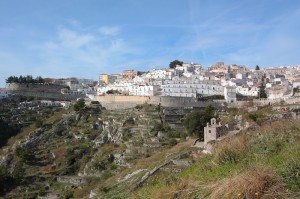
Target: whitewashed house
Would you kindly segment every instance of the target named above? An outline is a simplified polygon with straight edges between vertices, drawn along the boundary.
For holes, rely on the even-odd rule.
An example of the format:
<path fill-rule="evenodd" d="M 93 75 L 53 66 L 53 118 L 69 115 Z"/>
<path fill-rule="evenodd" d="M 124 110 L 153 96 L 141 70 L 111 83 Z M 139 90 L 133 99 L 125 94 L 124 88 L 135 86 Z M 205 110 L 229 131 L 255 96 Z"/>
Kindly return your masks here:
<path fill-rule="evenodd" d="M 166 80 L 164 81 L 162 87 L 161 85 L 162 91 L 162 95 L 165 96 L 169 96 L 188 97 L 196 97 L 200 95 L 202 96 L 223 95 L 224 95 L 223 90 L 223 86 L 222 86 L 220 81 L 208 80 L 202 80 L 201 81 L 202 77 L 198 75 L 194 75 L 189 78 L 184 77 L 178 78 L 180 77 L 176 77 L 171 80 Z"/>
<path fill-rule="evenodd" d="M 224 89 L 224 93 L 225 99 L 227 103 L 235 103 L 237 101 L 236 94 L 236 87 L 232 86 L 226 86 Z"/>
<path fill-rule="evenodd" d="M 236 93 L 244 96 L 255 97 L 257 97 L 259 92 L 259 88 L 257 87 L 247 87 L 237 86 L 236 89 Z"/>

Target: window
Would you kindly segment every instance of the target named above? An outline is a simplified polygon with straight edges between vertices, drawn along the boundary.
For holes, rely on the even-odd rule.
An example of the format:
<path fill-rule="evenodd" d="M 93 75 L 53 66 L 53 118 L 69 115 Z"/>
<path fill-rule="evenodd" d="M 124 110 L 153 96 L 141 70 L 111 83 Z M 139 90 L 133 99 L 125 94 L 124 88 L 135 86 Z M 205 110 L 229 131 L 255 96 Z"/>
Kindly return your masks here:
<path fill-rule="evenodd" d="M 211 130 L 207 131 L 210 133 L 211 133 Z"/>

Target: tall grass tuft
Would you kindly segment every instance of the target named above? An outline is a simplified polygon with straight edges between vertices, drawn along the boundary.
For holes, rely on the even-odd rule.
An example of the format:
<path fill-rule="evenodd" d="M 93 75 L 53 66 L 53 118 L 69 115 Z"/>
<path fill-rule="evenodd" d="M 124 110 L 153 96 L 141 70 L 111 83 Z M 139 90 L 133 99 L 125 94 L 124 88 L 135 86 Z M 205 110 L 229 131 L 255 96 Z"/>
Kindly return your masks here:
<path fill-rule="evenodd" d="M 241 135 L 233 137 L 227 138 L 227 139 L 220 142 L 216 145 L 215 150 L 214 162 L 218 164 L 235 163 L 239 162 L 245 155 L 245 154 L 247 150 L 247 138 L 245 134 L 241 134 Z"/>
<path fill-rule="evenodd" d="M 233 198 L 249 199 L 262 198 L 286 198 L 282 195 L 284 188 L 283 184 L 280 178 L 275 175 L 271 170 L 264 167 L 255 167 L 244 172 L 240 174 L 237 174 L 231 177 L 226 178 L 223 180 L 212 184 L 207 186 L 208 194 L 208 198 L 212 199 Z"/>

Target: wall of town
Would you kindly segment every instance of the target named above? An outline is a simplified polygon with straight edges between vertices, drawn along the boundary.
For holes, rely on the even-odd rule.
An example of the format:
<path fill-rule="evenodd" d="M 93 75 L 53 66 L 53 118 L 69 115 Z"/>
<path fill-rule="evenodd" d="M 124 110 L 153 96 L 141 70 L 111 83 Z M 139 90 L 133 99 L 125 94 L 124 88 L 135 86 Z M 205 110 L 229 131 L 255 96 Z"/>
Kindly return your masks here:
<path fill-rule="evenodd" d="M 59 93 L 55 93 L 39 92 L 29 92 L 20 91 L 16 92 L 13 92 L 13 94 L 15 94 L 29 97 L 44 98 L 48 99 L 63 100 L 73 100 L 77 99 L 81 97 L 85 97 L 82 95 L 64 95 Z"/>
<path fill-rule="evenodd" d="M 160 105 L 164 107 L 171 107 L 175 108 L 186 107 L 200 107 L 198 108 L 204 107 L 210 104 L 214 105 L 216 107 L 221 107 L 226 105 L 225 100 L 203 101 L 197 101 L 196 98 L 188 97 L 183 97 L 161 96 L 153 96 L 149 97 L 141 96 L 120 96 L 108 95 L 106 96 L 95 96 L 95 100 L 99 101 L 102 105 L 108 109 L 121 109 L 132 108 L 138 105 L 146 103 L 156 105 Z M 280 99 L 275 99 L 271 100 L 265 99 L 257 99 L 250 101 L 238 101 L 232 104 L 228 103 L 227 105 L 230 107 L 236 107 L 257 106 L 264 106 L 269 105 L 280 104 L 282 100 Z M 300 98 L 294 98 L 292 99 L 285 99 L 285 103 L 292 104 L 300 103 Z"/>
<path fill-rule="evenodd" d="M 275 105 L 279 105 L 281 103 L 292 104 L 296 104 L 300 103 L 300 96 L 299 98 L 295 98 L 279 99 L 257 99 L 250 101 L 238 101 L 234 103 L 228 105 L 232 107 L 237 107 L 254 106 L 260 106 Z"/>
<path fill-rule="evenodd" d="M 82 97 L 84 97 L 84 95 L 75 95 L 69 94 L 63 95 L 65 94 L 61 94 L 61 89 L 65 87 L 61 85 L 49 84 L 25 84 L 10 83 L 6 84 L 6 91 L 11 94 L 16 94 L 30 97 L 45 98 L 61 100 L 73 100 Z"/>
<path fill-rule="evenodd" d="M 191 97 L 181 97 L 163 96 L 152 96 L 154 97 L 150 97 L 150 100 L 147 102 L 150 104 L 160 105 L 164 107 L 204 107 L 208 105 L 209 104 L 218 105 L 216 106 L 220 105 L 220 103 L 216 101 L 209 101 L 205 102 L 203 101 L 199 101 L 195 98 Z"/>
<path fill-rule="evenodd" d="M 190 97 L 182 97 L 160 96 L 154 96 L 150 97 L 140 96 L 125 96 L 111 95 L 107 95 L 105 96 L 95 96 L 95 100 L 100 102 L 105 108 L 110 109 L 123 109 L 135 107 L 137 105 L 143 104 L 146 103 L 155 105 L 159 105 L 159 104 L 164 107 L 175 107 L 173 108 L 180 107 L 204 107 L 210 104 L 217 106 L 225 102 L 221 100 L 213 102 L 214 101 L 204 102 L 198 101 L 194 98 Z"/>
<path fill-rule="evenodd" d="M 6 91 L 10 92 L 19 91 L 29 91 L 34 92 L 32 91 L 41 92 L 49 92 L 60 93 L 60 90 L 63 88 L 65 88 L 65 86 L 53 84 L 30 84 L 32 83 L 25 84 L 11 83 L 7 83 L 6 86 Z"/>
<path fill-rule="evenodd" d="M 108 109 L 121 109 L 132 108 L 136 106 L 137 105 L 146 103 L 149 99 L 149 97 L 141 96 L 127 96 L 111 95 L 107 95 L 105 96 L 95 96 L 95 100 L 100 102 L 102 106 L 103 106 Z"/>

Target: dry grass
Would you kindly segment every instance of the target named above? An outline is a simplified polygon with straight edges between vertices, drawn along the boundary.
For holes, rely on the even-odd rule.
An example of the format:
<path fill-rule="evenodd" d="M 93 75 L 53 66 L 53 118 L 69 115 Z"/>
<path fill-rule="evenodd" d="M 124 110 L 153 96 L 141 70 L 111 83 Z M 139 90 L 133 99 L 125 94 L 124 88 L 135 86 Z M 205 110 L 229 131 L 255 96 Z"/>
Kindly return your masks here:
<path fill-rule="evenodd" d="M 281 133 L 293 130 L 297 130 L 300 128 L 299 121 L 297 120 L 280 120 L 282 121 L 277 121 L 270 123 L 266 123 L 259 128 L 258 132 L 262 134 L 266 133 L 270 133 L 274 134 Z"/>
<path fill-rule="evenodd" d="M 136 163 L 137 167 L 142 167 L 143 169 L 146 165 L 146 168 L 149 167 L 149 163 L 153 164 L 154 165 L 158 163 L 160 163 L 163 158 L 161 157 L 166 157 L 166 159 L 167 159 L 173 155 L 175 155 L 179 152 L 190 147 L 194 141 L 194 139 L 189 139 L 189 140 L 179 143 L 171 148 L 169 149 L 162 149 L 158 151 L 157 151 L 151 156 L 150 157 L 141 159 Z"/>
<path fill-rule="evenodd" d="M 279 178 L 273 174 L 273 172 L 269 169 L 261 167 L 257 167 L 225 179 L 219 182 L 210 185 L 205 188 L 209 191 L 208 198 L 212 199 L 233 198 L 253 199 L 254 198 L 284 198 L 283 194 L 284 190 L 283 184 Z"/>
<path fill-rule="evenodd" d="M 65 145 L 60 145 L 56 150 L 55 148 L 54 155 L 55 153 L 55 158 L 54 162 L 58 165 L 61 165 L 62 163 L 65 159 L 67 150 L 66 149 Z"/>
<path fill-rule="evenodd" d="M 188 181 L 183 181 L 178 184 L 176 184 L 169 186 L 164 186 L 158 189 L 152 196 L 152 198 L 162 198 L 166 199 L 183 198 L 188 198 L 188 192 L 186 191 L 190 189 L 190 185 Z"/>
<path fill-rule="evenodd" d="M 178 152 L 182 151 L 189 148 L 192 144 L 194 141 L 194 139 L 190 139 L 186 141 L 179 143 L 173 147 L 168 149 L 161 149 L 156 151 L 152 156 L 138 160 L 134 167 L 129 169 L 124 169 L 120 174 L 112 176 L 112 177 L 105 181 L 106 186 L 112 186 L 116 183 L 118 179 L 122 179 L 123 178 L 128 174 L 133 172 L 139 169 L 149 169 L 154 167 L 162 163 L 162 160 L 166 160 L 171 159 L 171 157 L 178 155 Z M 141 178 L 146 171 L 140 173 L 133 177 L 133 178 L 137 180 L 136 177 Z M 132 182 L 132 180 L 125 182 L 123 186 L 130 186 Z"/>
<path fill-rule="evenodd" d="M 229 137 L 221 142 L 217 143 L 214 154 L 215 154 L 214 158 L 214 162 L 219 164 L 228 163 L 237 163 L 240 159 L 243 154 L 247 149 L 247 137 L 245 134 L 241 134 L 241 135 L 233 137 Z"/>

